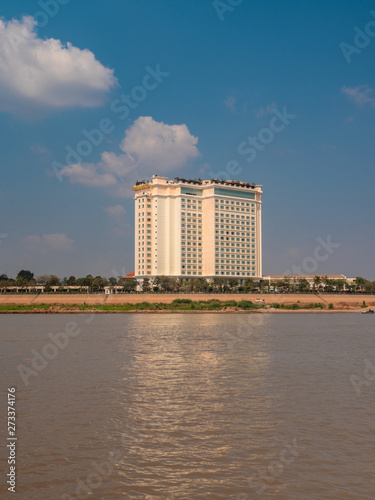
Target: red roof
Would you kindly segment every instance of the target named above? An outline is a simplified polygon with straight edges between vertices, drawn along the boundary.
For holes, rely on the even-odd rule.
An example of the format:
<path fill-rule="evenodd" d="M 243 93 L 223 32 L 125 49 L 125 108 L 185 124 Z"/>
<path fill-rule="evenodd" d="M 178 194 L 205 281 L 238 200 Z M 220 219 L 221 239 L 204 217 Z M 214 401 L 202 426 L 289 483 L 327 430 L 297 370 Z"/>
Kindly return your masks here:
<path fill-rule="evenodd" d="M 134 271 L 130 273 L 123 278 L 125 279 L 133 279 L 135 276 L 135 271 Z"/>

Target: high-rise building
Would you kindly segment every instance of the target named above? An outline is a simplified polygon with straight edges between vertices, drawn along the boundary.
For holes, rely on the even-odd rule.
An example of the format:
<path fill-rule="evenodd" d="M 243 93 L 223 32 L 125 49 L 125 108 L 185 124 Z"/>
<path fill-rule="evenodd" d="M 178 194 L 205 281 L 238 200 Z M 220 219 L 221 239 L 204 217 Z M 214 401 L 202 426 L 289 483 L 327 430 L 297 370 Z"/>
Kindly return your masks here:
<path fill-rule="evenodd" d="M 261 211 L 262 186 L 239 181 L 199 180 L 181 179 L 169 180 L 165 177 L 154 175 L 150 181 L 138 181 L 133 188 L 135 195 L 135 278 L 152 277 L 163 275 L 177 277 L 231 277 L 242 278 L 262 276 Z"/>

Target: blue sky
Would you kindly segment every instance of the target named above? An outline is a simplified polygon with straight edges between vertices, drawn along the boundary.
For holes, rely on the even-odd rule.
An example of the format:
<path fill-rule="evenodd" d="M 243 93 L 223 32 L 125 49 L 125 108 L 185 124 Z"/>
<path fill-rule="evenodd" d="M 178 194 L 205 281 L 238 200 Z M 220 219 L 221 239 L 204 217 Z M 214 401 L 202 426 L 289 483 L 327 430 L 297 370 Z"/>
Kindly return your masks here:
<path fill-rule="evenodd" d="M 282 274 L 296 267 L 315 273 L 338 273 L 375 279 L 374 183 L 375 53 L 375 3 L 364 1 L 273 2 L 182 0 L 134 0 L 41 2 L 21 1 L 2 4 L 0 34 L 0 132 L 1 136 L 0 227 L 0 271 L 13 276 L 22 268 L 28 268 L 36 274 L 55 273 L 60 276 L 88 274 L 110 276 L 133 271 L 133 202 L 130 188 L 136 179 L 156 174 L 170 176 L 228 177 L 227 162 L 236 162 L 237 179 L 263 184 L 263 273 Z M 337 244 L 324 260 L 312 264 L 319 239 Z M 293 115 L 277 132 L 267 133 L 275 113 Z M 258 138 L 258 151 L 249 154 L 248 137 Z M 95 144 L 88 147 L 84 129 Z M 77 154 L 67 159 L 67 148 Z"/>

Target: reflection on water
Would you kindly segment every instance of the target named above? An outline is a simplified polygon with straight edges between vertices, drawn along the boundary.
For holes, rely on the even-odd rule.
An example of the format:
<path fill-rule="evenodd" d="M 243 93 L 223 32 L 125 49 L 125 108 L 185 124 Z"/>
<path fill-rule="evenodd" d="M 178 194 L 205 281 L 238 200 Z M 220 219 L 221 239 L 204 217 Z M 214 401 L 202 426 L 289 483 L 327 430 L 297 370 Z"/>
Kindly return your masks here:
<path fill-rule="evenodd" d="M 84 315 L 41 316 L 37 315 L 1 316 L 1 362 L 4 387 L 17 386 L 18 461 L 17 473 L 18 497 L 24 499 L 86 498 L 109 499 L 207 499 L 352 500 L 373 500 L 375 492 L 372 458 L 375 450 L 374 415 L 374 382 L 365 384 L 358 396 L 349 378 L 354 374 L 362 376 L 364 359 L 375 361 L 373 334 L 375 325 L 366 316 L 342 314 L 329 315 L 299 314 L 268 315 L 254 314 L 129 314 L 95 316 L 90 323 Z M 49 334 L 63 331 L 68 321 L 76 321 L 81 330 L 38 374 L 29 377 L 27 387 L 19 375 L 18 365 L 31 366 L 35 351 L 41 353 L 50 339 Z M 5 493 L 4 480 L 0 491 Z"/>

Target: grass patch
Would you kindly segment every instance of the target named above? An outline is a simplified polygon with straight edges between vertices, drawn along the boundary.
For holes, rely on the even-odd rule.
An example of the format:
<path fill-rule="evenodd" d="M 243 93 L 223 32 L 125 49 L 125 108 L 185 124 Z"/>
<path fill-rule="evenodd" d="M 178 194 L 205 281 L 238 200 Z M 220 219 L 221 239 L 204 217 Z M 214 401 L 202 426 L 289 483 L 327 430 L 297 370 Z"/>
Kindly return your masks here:
<path fill-rule="evenodd" d="M 186 304 L 191 304 L 193 301 L 190 299 L 174 299 L 172 303 L 173 304 L 177 305 Z"/>
<path fill-rule="evenodd" d="M 24 311 L 41 310 L 39 309 L 47 310 L 51 307 L 50 305 L 42 304 L 38 305 L 0 305 L 0 311 Z"/>
<path fill-rule="evenodd" d="M 312 304 L 308 304 L 303 308 L 310 309 L 325 309 L 325 304 L 321 303 L 310 303 Z"/>
<path fill-rule="evenodd" d="M 85 304 L 40 304 L 18 305 L 0 305 L 0 312 L 11 312 L 44 311 L 59 312 L 59 307 L 64 312 L 89 311 L 118 312 L 141 311 L 220 311 L 229 308 L 238 311 L 243 311 L 265 309 L 267 305 L 254 303 L 250 300 L 245 300 L 237 301 L 233 300 L 221 301 L 217 299 L 203 300 L 194 301 L 190 299 L 179 298 L 170 303 L 157 302 L 157 303 L 144 302 L 133 304 L 126 303 L 122 304 L 99 304 L 95 305 Z M 289 304 L 277 303 L 270 303 L 269 308 L 288 310 L 301 310 L 326 309 L 327 305 L 323 303 L 312 303 L 304 305 L 300 303 Z M 329 304 L 327 309 L 334 309 L 333 304 Z"/>

